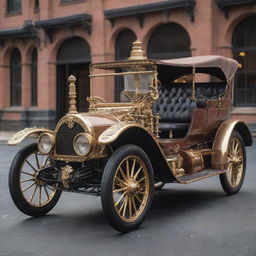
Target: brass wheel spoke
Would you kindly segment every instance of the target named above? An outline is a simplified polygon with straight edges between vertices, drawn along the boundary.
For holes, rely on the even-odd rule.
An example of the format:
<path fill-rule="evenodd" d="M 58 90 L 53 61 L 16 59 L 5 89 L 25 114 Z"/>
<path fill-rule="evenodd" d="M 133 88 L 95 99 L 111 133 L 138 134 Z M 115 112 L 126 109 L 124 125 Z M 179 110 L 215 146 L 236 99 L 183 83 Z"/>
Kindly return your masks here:
<path fill-rule="evenodd" d="M 115 204 L 116 207 L 127 193 L 127 191 L 125 191 L 120 197 L 116 203 Z"/>
<path fill-rule="evenodd" d="M 128 196 L 128 201 L 129 215 L 130 219 L 132 216 L 132 207 L 131 196 Z"/>
<path fill-rule="evenodd" d="M 52 191 L 53 191 L 54 193 L 55 189 L 49 186 L 45 186 L 48 188 Z"/>
<path fill-rule="evenodd" d="M 34 177 L 34 175 L 30 173 L 22 171 L 20 172 L 30 176 Z"/>
<path fill-rule="evenodd" d="M 39 168 L 40 170 L 40 167 L 38 159 L 38 155 L 39 154 L 35 153 L 35 157 L 38 170 Z"/>
<path fill-rule="evenodd" d="M 46 167 L 46 165 L 49 159 L 49 156 L 46 157 L 44 156 L 42 163 L 41 169 L 42 168 Z"/>
<path fill-rule="evenodd" d="M 29 201 L 31 202 L 29 203 L 32 203 L 34 196 L 38 187 L 38 186 L 37 184 L 31 196 Z"/>
<path fill-rule="evenodd" d="M 39 188 L 39 194 L 38 192 L 39 196 L 38 194 L 39 199 L 38 197 L 39 200 L 37 201 L 39 201 L 39 205 L 43 204 L 42 203 L 42 189 L 40 185 Z"/>
<path fill-rule="evenodd" d="M 128 196 L 126 196 L 124 202 L 125 200 L 124 209 L 123 207 L 123 212 L 122 216 L 125 217 L 125 215 L 127 207 Z"/>
<path fill-rule="evenodd" d="M 44 189 L 47 196 L 48 200 L 50 200 L 50 197 L 48 192 L 46 188 L 46 186 L 44 186 Z"/>
<path fill-rule="evenodd" d="M 144 166 L 140 166 L 140 167 L 134 176 L 134 179 L 137 179 L 138 174 L 139 174 L 143 167 Z"/>
<path fill-rule="evenodd" d="M 147 195 L 146 194 L 144 191 L 140 191 L 139 189 L 138 193 L 143 195 Z"/>
<path fill-rule="evenodd" d="M 119 213 L 121 214 L 121 212 L 125 204 L 125 199 L 123 200 L 121 205 L 119 209 Z M 126 197 L 125 197 L 126 198 Z"/>
<path fill-rule="evenodd" d="M 136 160 L 134 157 L 133 162 L 131 173 L 131 177 L 132 179 L 134 175 L 135 163 L 136 165 Z"/>
<path fill-rule="evenodd" d="M 135 198 L 140 202 L 138 203 L 142 203 L 142 201 L 138 196 L 137 194 L 134 194 Z"/>
<path fill-rule="evenodd" d="M 35 171 L 33 172 L 37 172 L 37 171 L 28 160 L 25 160 L 25 162 Z"/>
<path fill-rule="evenodd" d="M 122 188 L 113 190 L 114 194 L 115 193 L 121 192 L 127 190 L 127 188 L 125 187 Z"/>
<path fill-rule="evenodd" d="M 141 178 L 138 182 L 139 183 L 140 183 L 146 179 L 146 177 Z"/>
<path fill-rule="evenodd" d="M 34 178 L 30 179 L 28 179 L 20 181 L 20 183 L 22 183 L 30 181 L 34 181 Z"/>
<path fill-rule="evenodd" d="M 135 203 L 134 196 L 131 198 L 133 209 L 134 207 L 134 212 L 136 213 L 137 212 L 137 208 Z"/>
<path fill-rule="evenodd" d="M 23 193 L 35 185 L 37 184 L 35 182 L 33 183 L 25 189 L 23 191 L 22 189 L 22 193 Z"/>
<path fill-rule="evenodd" d="M 126 159 L 126 175 L 127 173 L 126 177 L 129 178 L 130 178 L 130 174 L 129 163 L 129 159 L 130 158 Z"/>
<path fill-rule="evenodd" d="M 127 178 L 122 169 L 121 166 L 119 168 L 120 172 L 123 177 L 124 180 L 128 179 Z"/>
<path fill-rule="evenodd" d="M 122 180 L 116 176 L 115 179 L 116 179 L 125 186 L 126 186 L 126 183 Z M 115 183 L 115 185 L 119 185 L 117 184 Z"/>

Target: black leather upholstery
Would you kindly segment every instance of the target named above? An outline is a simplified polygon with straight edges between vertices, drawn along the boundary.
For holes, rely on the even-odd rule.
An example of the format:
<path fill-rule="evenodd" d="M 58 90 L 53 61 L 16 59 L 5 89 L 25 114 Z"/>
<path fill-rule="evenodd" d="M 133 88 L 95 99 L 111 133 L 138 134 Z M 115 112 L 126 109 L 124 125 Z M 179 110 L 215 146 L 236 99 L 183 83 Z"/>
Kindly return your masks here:
<path fill-rule="evenodd" d="M 162 137 L 169 137 L 169 131 L 172 130 L 174 137 L 184 137 L 189 127 L 192 117 L 192 113 L 194 108 L 199 107 L 203 107 L 203 104 L 197 106 L 196 101 L 191 101 L 192 91 L 192 84 L 176 83 L 169 86 L 162 86 L 159 90 L 159 96 L 158 100 L 154 103 L 153 109 L 154 113 L 158 113 L 160 116 L 160 120 L 159 129 L 162 133 L 159 135 Z M 224 93 L 226 85 L 226 83 L 200 83 L 196 85 L 196 97 L 200 98 L 209 99 L 216 99 Z"/>

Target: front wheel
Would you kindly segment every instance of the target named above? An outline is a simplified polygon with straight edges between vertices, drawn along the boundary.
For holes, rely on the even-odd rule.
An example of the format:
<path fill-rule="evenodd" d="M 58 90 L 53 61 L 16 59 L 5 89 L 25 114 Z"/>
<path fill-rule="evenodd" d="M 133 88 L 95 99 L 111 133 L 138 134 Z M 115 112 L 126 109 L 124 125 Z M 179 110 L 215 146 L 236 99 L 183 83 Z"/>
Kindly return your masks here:
<path fill-rule="evenodd" d="M 135 145 L 126 145 L 117 149 L 113 154 L 108 161 L 103 174 L 101 188 L 102 193 L 101 198 L 103 210 L 112 226 L 120 232 L 128 232 L 138 228 L 145 218 L 146 215 L 150 208 L 152 200 L 154 187 L 154 180 L 152 167 L 149 159 L 145 152 L 139 147 Z"/>
<path fill-rule="evenodd" d="M 61 192 L 54 187 L 46 185 L 42 181 L 38 179 L 38 175 L 41 169 L 46 167 L 54 163 L 48 155 L 41 155 L 38 151 L 37 144 L 33 143 L 23 148 L 18 152 L 13 161 L 10 168 L 9 177 L 9 187 L 11 196 L 15 204 L 20 211 L 30 216 L 40 216 L 44 215 L 52 209 L 56 204 L 60 198 Z"/>
<path fill-rule="evenodd" d="M 227 157 L 228 155 L 227 167 L 227 171 L 224 173 L 220 175 L 220 181 L 222 186 L 224 190 L 228 195 L 232 195 L 233 194 L 238 193 L 243 183 L 246 167 L 246 153 L 244 144 L 243 140 L 241 136 L 237 131 L 233 131 L 229 141 L 228 148 Z"/>

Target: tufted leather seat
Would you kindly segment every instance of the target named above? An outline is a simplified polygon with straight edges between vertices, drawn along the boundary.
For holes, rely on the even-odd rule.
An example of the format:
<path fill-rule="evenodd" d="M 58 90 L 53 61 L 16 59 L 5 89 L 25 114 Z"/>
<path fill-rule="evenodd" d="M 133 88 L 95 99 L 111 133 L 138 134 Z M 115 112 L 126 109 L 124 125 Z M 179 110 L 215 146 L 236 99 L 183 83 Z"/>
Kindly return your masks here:
<path fill-rule="evenodd" d="M 191 100 L 192 92 L 192 84 L 180 84 L 176 83 L 169 86 L 162 86 L 159 90 L 159 96 L 158 100 L 154 103 L 153 109 L 154 113 L 158 113 L 161 117 L 159 127 L 161 137 L 168 137 L 171 129 L 174 137 L 184 137 L 188 130 L 192 117 L 193 109 L 197 107 L 196 102 Z M 226 83 L 201 83 L 196 85 L 196 97 L 203 97 L 209 99 L 215 99 L 222 95 L 225 89 Z"/>

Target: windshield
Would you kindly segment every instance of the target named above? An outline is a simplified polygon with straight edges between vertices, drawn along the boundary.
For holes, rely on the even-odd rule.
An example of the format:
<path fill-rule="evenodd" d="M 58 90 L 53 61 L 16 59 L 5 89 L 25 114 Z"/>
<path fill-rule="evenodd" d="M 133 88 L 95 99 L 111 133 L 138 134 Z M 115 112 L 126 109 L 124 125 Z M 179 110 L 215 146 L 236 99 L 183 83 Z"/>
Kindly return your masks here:
<path fill-rule="evenodd" d="M 91 92 L 91 96 L 98 96 L 102 97 L 104 101 L 109 102 L 127 102 L 135 100 L 135 96 L 147 94 L 153 86 L 154 78 L 156 72 L 152 70 L 137 70 L 125 68 L 126 69 L 116 70 L 120 72 L 114 72 L 110 70 L 101 70 L 90 75 L 91 80 L 90 81 Z M 106 84 L 104 90 L 108 90 L 109 95 L 112 89 L 112 94 L 115 94 L 115 99 L 108 99 L 104 98 L 100 95 L 101 91 L 99 89 L 102 84 Z"/>

